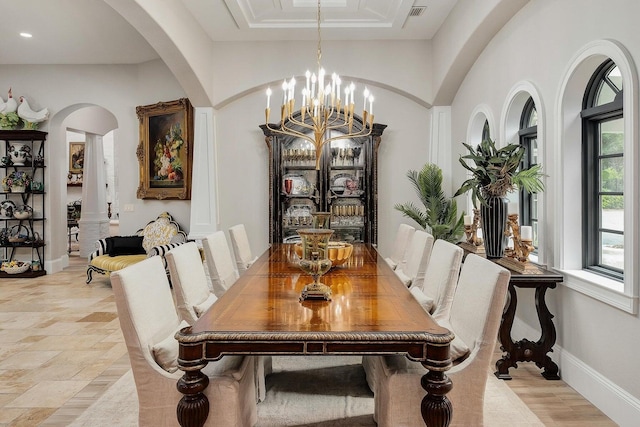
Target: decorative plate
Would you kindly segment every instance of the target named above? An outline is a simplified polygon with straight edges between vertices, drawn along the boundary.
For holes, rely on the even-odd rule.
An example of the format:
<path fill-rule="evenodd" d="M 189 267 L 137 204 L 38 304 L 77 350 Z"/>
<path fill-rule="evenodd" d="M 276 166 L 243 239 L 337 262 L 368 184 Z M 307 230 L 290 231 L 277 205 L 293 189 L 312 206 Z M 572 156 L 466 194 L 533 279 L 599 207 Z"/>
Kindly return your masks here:
<path fill-rule="evenodd" d="M 346 173 L 342 173 L 334 176 L 331 186 L 331 189 L 338 194 L 341 194 L 340 192 L 334 190 L 340 190 L 344 189 L 342 194 L 348 195 L 357 195 L 362 194 L 362 190 L 359 189 L 359 180 L 351 174 Z"/>
<path fill-rule="evenodd" d="M 305 177 L 299 174 L 287 174 L 283 176 L 282 190 L 286 192 L 285 184 L 286 180 L 290 179 L 292 180 L 291 191 L 289 194 L 294 195 L 307 195 L 311 193 L 312 187 Z"/>

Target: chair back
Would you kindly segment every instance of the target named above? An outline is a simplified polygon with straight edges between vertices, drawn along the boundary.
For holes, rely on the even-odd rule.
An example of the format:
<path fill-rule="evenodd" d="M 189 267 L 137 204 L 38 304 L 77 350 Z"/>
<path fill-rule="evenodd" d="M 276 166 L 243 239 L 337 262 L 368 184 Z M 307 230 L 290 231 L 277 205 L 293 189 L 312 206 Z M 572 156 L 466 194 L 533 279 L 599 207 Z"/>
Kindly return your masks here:
<path fill-rule="evenodd" d="M 208 268 L 212 284 L 214 294 L 219 298 L 235 283 L 239 276 L 234 267 L 230 249 L 223 231 L 219 231 L 206 236 L 202 241 L 205 254 L 205 261 Z"/>
<path fill-rule="evenodd" d="M 460 274 L 450 313 L 450 322 L 457 335 L 467 344 L 472 351 L 479 345 L 485 346 L 489 356 L 493 351 L 505 302 L 508 284 L 510 279 L 510 272 L 506 269 L 493 262 L 474 254 L 468 254 L 464 262 Z"/>
<path fill-rule="evenodd" d="M 448 320 L 455 293 L 464 252 L 459 246 L 441 239 L 437 239 L 434 243 L 426 270 L 424 281 L 421 288 L 423 293 L 434 300 L 434 309 L 431 314 L 436 320 L 443 319 Z"/>
<path fill-rule="evenodd" d="M 175 411 L 175 403 L 180 397 L 175 385 L 182 372 L 169 373 L 157 363 L 152 353 L 152 347 L 175 332 L 181 326 L 174 304 L 167 276 L 160 257 L 151 257 L 137 263 L 112 273 L 111 279 L 119 320 L 128 352 L 139 401 L 139 425 L 165 425 Z"/>
<path fill-rule="evenodd" d="M 434 240 L 433 235 L 421 230 L 415 230 L 412 237 L 406 252 L 406 263 L 400 266 L 396 269 L 396 273 L 401 280 L 408 286 L 412 285 L 421 288 L 423 283 L 427 265 L 431 254 Z"/>
<path fill-rule="evenodd" d="M 191 325 L 198 319 L 199 315 L 200 307 L 210 299 L 214 302 L 216 298 L 210 291 L 204 267 L 196 242 L 189 242 L 182 245 L 175 247 L 165 254 L 166 259 L 176 299 L 176 306 L 180 317 Z"/>
<path fill-rule="evenodd" d="M 384 260 L 394 269 L 405 262 L 405 255 L 414 233 L 416 231 L 415 228 L 407 224 L 400 224 L 396 234 L 390 255 L 390 256 Z"/>
<path fill-rule="evenodd" d="M 237 267 L 238 273 L 241 274 L 249 268 L 256 258 L 253 255 L 247 233 L 244 224 L 239 224 L 229 228 L 229 234 Z"/>

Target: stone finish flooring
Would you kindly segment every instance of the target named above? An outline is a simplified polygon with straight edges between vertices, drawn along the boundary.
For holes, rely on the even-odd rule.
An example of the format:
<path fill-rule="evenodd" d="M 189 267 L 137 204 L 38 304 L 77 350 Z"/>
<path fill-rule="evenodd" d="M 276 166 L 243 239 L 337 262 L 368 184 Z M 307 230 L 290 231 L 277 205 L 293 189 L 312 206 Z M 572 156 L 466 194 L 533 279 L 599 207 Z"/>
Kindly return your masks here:
<path fill-rule="evenodd" d="M 0 426 L 67 426 L 130 368 L 126 349 L 121 332 L 114 300 L 108 277 L 95 274 L 91 285 L 85 285 L 87 259 L 72 255 L 70 265 L 63 272 L 31 279 L 2 279 L 0 285 Z"/>
<path fill-rule="evenodd" d="M 86 259 L 72 252 L 70 266 L 61 272 L 32 279 L 0 279 L 0 427 L 68 426 L 74 420 L 130 368 L 126 349 L 121 332 L 113 295 L 108 276 L 95 275 L 91 285 L 86 285 Z M 534 364 L 520 364 L 520 368 L 511 372 L 515 380 L 506 382 L 547 426 L 564 427 L 600 427 L 617 425 L 562 381 L 545 381 Z M 500 352 L 496 350 L 495 359 L 500 358 Z"/>

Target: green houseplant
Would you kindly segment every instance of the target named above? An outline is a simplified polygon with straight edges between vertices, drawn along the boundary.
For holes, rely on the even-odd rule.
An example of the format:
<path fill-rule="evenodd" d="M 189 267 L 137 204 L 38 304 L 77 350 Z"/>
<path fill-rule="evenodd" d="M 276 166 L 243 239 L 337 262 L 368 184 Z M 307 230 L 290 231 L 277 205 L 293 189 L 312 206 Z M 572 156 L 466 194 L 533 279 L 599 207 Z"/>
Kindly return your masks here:
<path fill-rule="evenodd" d="M 446 197 L 442 189 L 442 171 L 437 165 L 426 163 L 420 172 L 409 170 L 406 175 L 415 189 L 425 209 L 423 210 L 412 203 L 396 204 L 394 208 L 415 221 L 424 229 L 430 231 L 435 239 L 442 239 L 453 243 L 458 242 L 464 231 L 464 214 L 458 217 L 456 201 Z"/>
<path fill-rule="evenodd" d="M 463 143 L 470 153 L 460 157 L 459 161 L 464 168 L 471 173 L 470 177 L 461 184 L 454 197 L 470 191 L 474 206 L 480 201 L 481 219 L 486 252 L 488 257 L 501 257 L 508 237 L 504 234 L 507 217 L 507 202 L 505 198 L 506 194 L 521 188 L 531 193 L 543 191 L 542 172 L 540 164 L 526 169 L 521 168 L 521 162 L 525 152 L 524 146 L 517 144 L 509 144 L 501 148 L 497 148 L 494 141 L 488 139 L 481 142 L 475 149 L 468 144 Z"/>

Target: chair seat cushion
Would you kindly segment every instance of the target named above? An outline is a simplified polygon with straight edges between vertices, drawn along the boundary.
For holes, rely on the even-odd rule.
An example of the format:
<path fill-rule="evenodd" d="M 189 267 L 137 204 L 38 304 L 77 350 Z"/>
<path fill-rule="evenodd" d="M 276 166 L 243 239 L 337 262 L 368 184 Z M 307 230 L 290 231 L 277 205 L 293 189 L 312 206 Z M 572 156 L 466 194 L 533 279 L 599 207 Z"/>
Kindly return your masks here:
<path fill-rule="evenodd" d="M 423 309 L 429 313 L 432 313 L 435 307 L 435 301 L 430 297 L 425 294 L 422 290 L 417 287 L 410 288 L 411 293 L 418 302 L 423 308 Z"/>
<path fill-rule="evenodd" d="M 187 322 L 183 320 L 178 327 L 167 336 L 159 342 L 152 346 L 151 350 L 155 360 L 164 370 L 170 373 L 176 372 L 178 369 L 178 363 L 177 363 L 179 348 L 178 342 L 175 338 L 175 334 L 181 329 L 190 326 Z"/>
<path fill-rule="evenodd" d="M 412 278 L 408 276 L 400 269 L 395 269 L 395 273 L 405 286 L 409 287 L 412 283 Z"/>
<path fill-rule="evenodd" d="M 217 301 L 217 297 L 212 293 L 210 293 L 208 297 L 201 303 L 193 306 L 194 311 L 195 311 L 199 318 L 205 312 Z"/>
<path fill-rule="evenodd" d="M 130 265 L 140 262 L 147 258 L 147 254 L 142 254 L 138 255 L 123 255 L 112 257 L 108 255 L 101 255 L 96 257 L 91 260 L 90 265 L 102 270 L 110 272 L 117 271 L 122 269 Z"/>
<path fill-rule="evenodd" d="M 450 357 L 454 364 L 459 363 L 468 357 L 470 353 L 470 349 L 464 341 L 456 334 L 448 320 L 438 320 L 437 321 L 439 325 L 443 327 L 448 329 L 455 334 L 454 340 L 450 342 Z"/>

